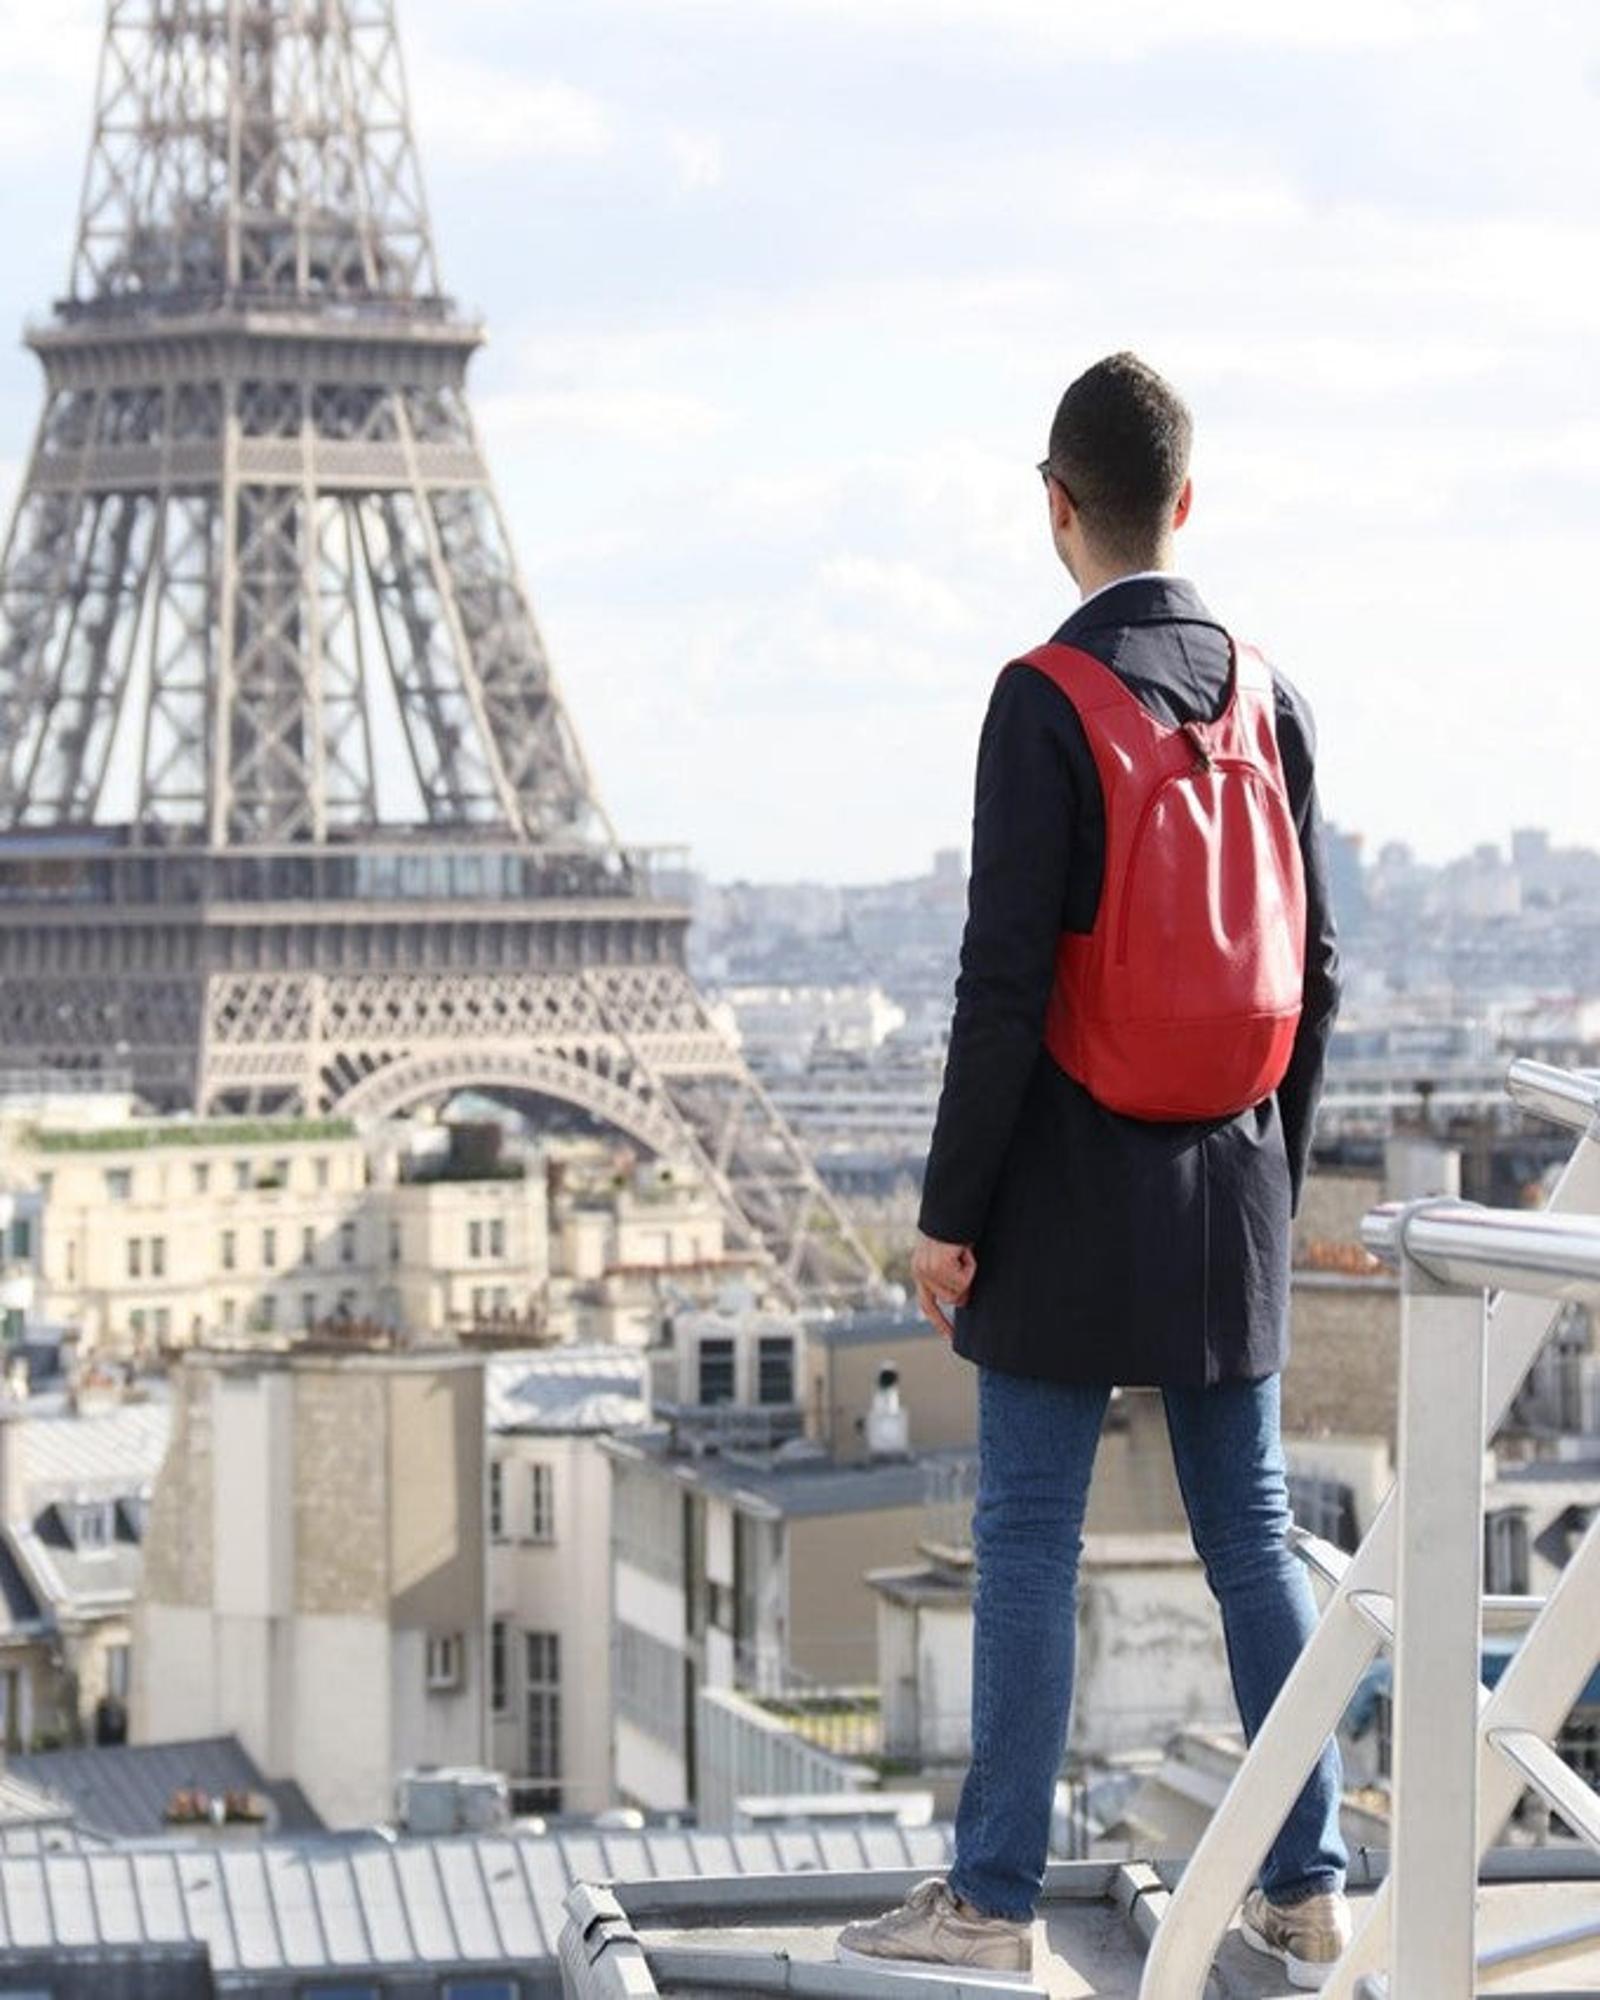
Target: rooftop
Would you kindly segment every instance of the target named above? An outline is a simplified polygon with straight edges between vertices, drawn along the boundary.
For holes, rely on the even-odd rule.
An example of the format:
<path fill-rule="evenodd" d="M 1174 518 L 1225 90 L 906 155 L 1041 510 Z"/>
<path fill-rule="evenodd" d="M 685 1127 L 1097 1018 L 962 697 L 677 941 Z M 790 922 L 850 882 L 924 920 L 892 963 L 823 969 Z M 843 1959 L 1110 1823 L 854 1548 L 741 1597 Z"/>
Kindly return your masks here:
<path fill-rule="evenodd" d="M 1084 1861 L 1050 1866 L 1035 1932 L 1035 1984 L 1024 1987 L 982 1980 L 879 1973 L 834 1962 L 834 1944 L 841 1924 L 892 1906 L 922 1877 L 919 1871 L 832 1872 L 824 1878 L 787 1874 L 716 1885 L 668 1880 L 619 1886 L 612 1894 L 579 1891 L 567 1901 L 572 1919 L 562 1945 L 568 2000 L 648 2000 L 648 1996 L 787 1995 L 860 1996 L 860 2000 L 952 2000 L 1004 1994 L 1052 2000 L 1136 2000 L 1148 1939 L 1165 1911 L 1182 1864 Z M 1485 1942 L 1534 1930 L 1554 1931 L 1592 1915 L 1600 1871 L 1593 1858 L 1504 1849 L 1485 1857 L 1481 1932 Z M 1283 1969 L 1245 1946 L 1234 1927 L 1224 1941 L 1208 1991 L 1213 2000 L 1294 2000 Z M 1563 1993 L 1593 1993 L 1600 1976 L 1599 1943 L 1559 1971 Z M 1358 1910 L 1386 1873 L 1386 1857 L 1366 1849 L 1356 1859 L 1349 1885 Z M 1496 1981 L 1496 1993 L 1550 1996 L 1549 1975 L 1535 1972 Z"/>
<path fill-rule="evenodd" d="M 205 1952 L 220 1992 L 273 1998 L 304 1981 L 381 1982 L 384 1990 L 417 1994 L 416 1975 L 472 1974 L 541 1980 L 539 1991 L 551 1990 L 565 1897 L 574 1884 L 669 1877 L 708 1895 L 703 1878 L 717 1878 L 712 1898 L 737 1900 L 743 1875 L 767 1881 L 888 1867 L 895 1881 L 945 1865 L 948 1831 L 882 1826 L 726 1834 L 685 1831 L 527 1833 L 414 1840 L 372 1834 L 273 1840 L 237 1847 L 184 1839 L 97 1852 L 69 1851 L 70 1835 L 46 1834 L 46 1852 L 0 1856 L 0 1966 L 33 1952 L 50 1965 L 158 1962 Z M 117 1989 L 132 1996 L 165 1989 L 132 1983 Z"/>
<path fill-rule="evenodd" d="M 166 1809 L 177 1792 L 199 1792 L 216 1799 L 231 1791 L 266 1798 L 276 1810 L 278 1826 L 286 1833 L 316 1833 L 322 1824 L 297 1784 L 267 1781 L 235 1736 L 163 1744 L 106 1746 L 11 1754 L 8 1772 L 54 1804 L 56 1813 L 82 1830 L 110 1838 L 142 1838 L 170 1833 Z M 0 1814 L 6 1811 L 10 1801 L 0 1800 Z"/>
<path fill-rule="evenodd" d="M 670 1433 L 660 1430 L 606 1444 L 611 1454 L 653 1466 L 686 1485 L 738 1498 L 772 1515 L 796 1518 L 926 1506 L 940 1482 L 976 1463 L 972 1449 L 931 1450 L 912 1457 L 844 1464 L 800 1439 L 770 1451 L 728 1449 L 696 1455 L 673 1450 Z"/>
<path fill-rule="evenodd" d="M 649 1421 L 646 1360 L 642 1354 L 609 1347 L 570 1347 L 494 1353 L 485 1366 L 486 1419 L 491 1432 L 586 1433 L 638 1428 Z"/>
<path fill-rule="evenodd" d="M 351 1139 L 358 1135 L 355 1123 L 348 1119 L 272 1119 L 201 1121 L 187 1119 L 136 1121 L 98 1129 L 35 1129 L 29 1137 L 37 1150 L 48 1153 L 94 1153 L 148 1150 L 163 1147 L 225 1147 L 247 1145 L 303 1144 Z"/>

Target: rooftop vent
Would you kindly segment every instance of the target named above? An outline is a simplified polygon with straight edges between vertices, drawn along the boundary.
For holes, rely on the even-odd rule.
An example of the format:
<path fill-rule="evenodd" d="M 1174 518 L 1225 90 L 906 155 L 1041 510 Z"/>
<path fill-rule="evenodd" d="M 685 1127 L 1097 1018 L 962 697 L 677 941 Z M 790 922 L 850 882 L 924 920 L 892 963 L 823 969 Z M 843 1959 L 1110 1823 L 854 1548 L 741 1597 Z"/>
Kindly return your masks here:
<path fill-rule="evenodd" d="M 866 1417 L 866 1443 L 869 1457 L 874 1460 L 902 1459 L 909 1456 L 909 1421 L 900 1399 L 898 1369 L 886 1361 L 879 1369 L 875 1391 Z"/>

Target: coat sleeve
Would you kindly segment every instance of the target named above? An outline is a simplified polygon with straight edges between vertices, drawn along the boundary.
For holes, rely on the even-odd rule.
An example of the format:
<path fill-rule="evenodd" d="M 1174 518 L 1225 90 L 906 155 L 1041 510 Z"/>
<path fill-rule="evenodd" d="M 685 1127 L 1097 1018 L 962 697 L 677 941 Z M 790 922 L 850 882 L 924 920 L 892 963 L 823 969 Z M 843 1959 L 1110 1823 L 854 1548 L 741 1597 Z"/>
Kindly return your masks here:
<path fill-rule="evenodd" d="M 971 1245 L 978 1240 L 1028 1081 L 1042 1050 L 1043 1027 L 1061 929 L 1076 799 L 1072 735 L 1078 720 L 1065 696 L 1035 670 L 1020 664 L 1006 668 L 995 685 L 981 734 L 977 763 L 968 906 L 944 1078 L 923 1186 L 919 1225 L 932 1238 Z"/>
<path fill-rule="evenodd" d="M 1305 971 L 1301 1019 L 1287 1072 L 1277 1094 L 1291 1176 L 1293 1209 L 1297 1214 L 1310 1161 L 1316 1115 L 1322 1092 L 1328 1044 L 1337 1015 L 1341 990 L 1340 965 L 1324 832 L 1315 779 L 1315 730 L 1309 708 L 1296 689 L 1278 676 L 1277 732 L 1289 795 L 1298 828 L 1305 877 L 1307 909 Z"/>

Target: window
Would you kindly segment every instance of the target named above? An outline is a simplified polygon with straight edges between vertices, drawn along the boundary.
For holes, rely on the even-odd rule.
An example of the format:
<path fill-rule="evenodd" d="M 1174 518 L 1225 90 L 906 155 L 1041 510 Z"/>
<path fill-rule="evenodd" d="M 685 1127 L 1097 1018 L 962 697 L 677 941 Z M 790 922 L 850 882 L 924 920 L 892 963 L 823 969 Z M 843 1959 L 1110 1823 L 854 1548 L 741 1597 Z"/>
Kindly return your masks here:
<path fill-rule="evenodd" d="M 1360 1537 L 1356 1521 L 1354 1491 L 1348 1484 L 1319 1474 L 1290 1472 L 1287 1476 L 1288 1496 L 1293 1517 L 1300 1527 L 1344 1550 L 1353 1552 L 1359 1544 Z"/>
<path fill-rule="evenodd" d="M 65 1265 L 67 1283 L 75 1283 L 77 1278 L 77 1244 L 75 1239 L 69 1238 L 66 1244 Z"/>
<path fill-rule="evenodd" d="M 170 1339 L 171 1323 L 170 1309 L 166 1307 L 155 1308 L 153 1316 L 153 1328 L 155 1337 L 158 1343 L 164 1344 Z"/>
<path fill-rule="evenodd" d="M 221 1323 L 224 1328 L 230 1330 L 235 1326 L 236 1306 L 234 1299 L 230 1297 L 224 1297 L 221 1302 Z"/>
<path fill-rule="evenodd" d="M 232 1229 L 221 1232 L 220 1253 L 221 1268 L 227 1272 L 236 1269 L 236 1234 Z"/>
<path fill-rule="evenodd" d="M 763 1405 L 785 1405 L 794 1402 L 794 1341 L 790 1336 L 764 1336 L 758 1342 L 758 1402 Z"/>
<path fill-rule="evenodd" d="M 472 1260 L 482 1257 L 483 1227 L 480 1220 L 474 1219 L 468 1223 L 468 1255 Z"/>
<path fill-rule="evenodd" d="M 32 1256 L 32 1225 L 29 1217 L 19 1215 L 13 1218 L 10 1233 L 10 1255 L 15 1259 L 23 1261 L 30 1260 Z"/>
<path fill-rule="evenodd" d="M 508 1707 L 508 1631 L 506 1621 L 497 1619 L 492 1622 L 490 1630 L 491 1700 L 492 1711 L 497 1715 L 504 1714 Z"/>
<path fill-rule="evenodd" d="M 472 1978 L 446 1981 L 443 1988 L 443 2000 L 517 2000 L 517 1990 L 514 1982 L 503 1979 Z"/>
<path fill-rule="evenodd" d="M 315 1160 L 315 1183 L 318 1190 L 322 1191 L 327 1189 L 329 1184 L 329 1162 L 326 1157 L 320 1156 Z"/>
<path fill-rule="evenodd" d="M 164 1277 L 166 1270 L 166 1238 L 158 1236 L 150 1239 L 150 1264 L 152 1277 Z"/>
<path fill-rule="evenodd" d="M 553 1467 L 549 1463 L 535 1462 L 529 1465 L 530 1483 L 530 1539 L 539 1543 L 552 1544 L 555 1539 Z"/>
<path fill-rule="evenodd" d="M 249 1191 L 253 1183 L 251 1163 L 246 1160 L 236 1160 L 233 1164 L 233 1174 L 235 1190 L 240 1192 Z"/>
<path fill-rule="evenodd" d="M 99 1552 L 109 1548 L 115 1536 L 115 1512 L 114 1503 L 108 1501 L 83 1504 L 78 1510 L 73 1541 L 80 1551 Z"/>
<path fill-rule="evenodd" d="M 136 1343 L 142 1344 L 145 1331 L 146 1317 L 143 1307 L 133 1309 L 129 1315 L 129 1330 Z"/>
<path fill-rule="evenodd" d="M 430 1635 L 426 1642 L 426 1686 L 431 1691 L 447 1691 L 457 1689 L 461 1685 L 463 1643 L 460 1633 Z"/>
<path fill-rule="evenodd" d="M 301 1322 L 304 1329 L 311 1330 L 317 1323 L 317 1295 L 313 1292 L 306 1292 L 301 1295 Z"/>
<path fill-rule="evenodd" d="M 258 1306 L 258 1318 L 260 1328 L 265 1331 L 274 1331 L 277 1324 L 277 1301 L 275 1295 L 267 1294 L 260 1299 Z"/>
<path fill-rule="evenodd" d="M 488 1501 L 489 1531 L 492 1539 L 499 1540 L 504 1538 L 504 1486 L 503 1463 L 498 1459 L 491 1459 L 488 1470 Z"/>
<path fill-rule="evenodd" d="M 105 1174 L 106 1193 L 109 1201 L 116 1202 L 125 1202 L 131 1198 L 132 1184 L 131 1169 L 108 1169 Z"/>
<path fill-rule="evenodd" d="M 126 1251 L 127 1275 L 133 1279 L 142 1276 L 142 1243 L 140 1239 L 132 1238 L 127 1240 Z"/>
<path fill-rule="evenodd" d="M 733 1402 L 735 1393 L 735 1343 L 730 1337 L 703 1338 L 699 1347 L 699 1404 L 708 1405 Z"/>
<path fill-rule="evenodd" d="M 210 1168 L 208 1163 L 201 1162 L 192 1164 L 191 1172 L 193 1192 L 199 1196 L 209 1192 Z"/>
<path fill-rule="evenodd" d="M 683 1746 L 685 1734 L 685 1659 L 681 1653 L 639 1629 L 619 1620 L 615 1626 L 614 1697 L 616 1713 L 676 1750 Z"/>
<path fill-rule="evenodd" d="M 128 1644 L 112 1644 L 105 1648 L 106 1678 L 106 1693 L 119 1700 L 127 1700 L 130 1688 L 130 1675 L 129 1671 L 130 1651 Z"/>
<path fill-rule="evenodd" d="M 558 1786 L 561 1775 L 561 1716 L 559 1634 L 531 1632 L 525 1634 L 525 1690 L 527 1733 L 526 1775 L 552 1787 L 548 1805 L 560 1805 Z"/>
<path fill-rule="evenodd" d="M 277 1233 L 274 1227 L 265 1227 L 262 1233 L 262 1263 L 264 1268 L 269 1269 L 277 1268 Z"/>
<path fill-rule="evenodd" d="M 497 1217 L 491 1219 L 488 1225 L 488 1241 L 489 1255 L 494 1258 L 504 1258 L 506 1248 L 505 1219 Z"/>
<path fill-rule="evenodd" d="M 300 1259 L 303 1265 L 314 1266 L 316 1262 L 316 1232 L 313 1225 L 303 1225 L 301 1235 L 301 1247 Z"/>
<path fill-rule="evenodd" d="M 286 1188 L 290 1185 L 292 1163 L 287 1157 L 274 1160 L 272 1170 L 272 1179 L 279 1188 Z"/>
<path fill-rule="evenodd" d="M 389 1224 L 389 1258 L 392 1263 L 399 1263 L 402 1255 L 402 1235 L 401 1226 L 398 1220 L 392 1218 Z"/>
<path fill-rule="evenodd" d="M 356 1261 L 356 1228 L 354 1222 L 346 1221 L 340 1225 L 339 1239 L 340 1257 L 341 1264 L 350 1265 Z"/>
<path fill-rule="evenodd" d="M 1522 1508 L 1509 1508 L 1486 1514 L 1484 1524 L 1484 1554 L 1485 1588 L 1489 1594 L 1526 1595 L 1529 1589 L 1529 1543 L 1527 1514 Z"/>

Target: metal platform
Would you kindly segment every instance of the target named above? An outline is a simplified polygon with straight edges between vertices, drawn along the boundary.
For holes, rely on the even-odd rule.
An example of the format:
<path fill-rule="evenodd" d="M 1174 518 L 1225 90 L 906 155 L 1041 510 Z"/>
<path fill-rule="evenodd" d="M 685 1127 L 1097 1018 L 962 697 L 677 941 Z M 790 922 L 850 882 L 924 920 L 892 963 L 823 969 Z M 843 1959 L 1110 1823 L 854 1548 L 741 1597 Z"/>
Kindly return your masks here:
<path fill-rule="evenodd" d="M 1044 2000 L 1136 2000 L 1149 1936 L 1164 1912 L 1181 1863 L 1056 1863 L 1048 1872 L 1036 1930 L 1035 1983 L 1027 1988 L 975 1978 L 872 1972 L 835 1962 L 834 1945 L 840 1925 L 891 1907 L 920 1877 L 916 1871 L 883 1870 L 743 1878 L 736 1881 L 660 1881 L 571 1891 L 561 1945 L 563 1992 L 571 2000 L 646 2000 L 653 1995 L 710 2000 L 731 1994 L 852 1996 L 852 2000 L 992 2000 L 1000 1993 Z M 1600 1907 L 1600 1864 L 1575 1851 L 1504 1849 L 1487 1856 L 1482 1871 L 1481 1940 L 1580 1925 Z M 1248 1948 L 1234 1927 L 1222 1943 L 1206 2000 L 1289 2000 L 1294 1991 L 1279 1966 Z M 1561 1997 L 1600 1993 L 1599 1943 L 1560 1970 L 1512 1977 L 1492 1987 L 1496 1994 Z M 1363 1853 L 1352 1867 L 1350 1890 L 1359 1912 L 1383 1878 L 1386 1858 Z"/>

